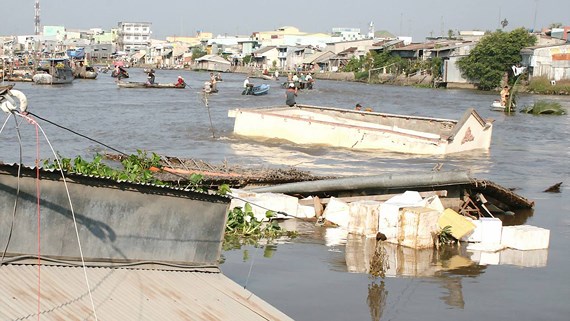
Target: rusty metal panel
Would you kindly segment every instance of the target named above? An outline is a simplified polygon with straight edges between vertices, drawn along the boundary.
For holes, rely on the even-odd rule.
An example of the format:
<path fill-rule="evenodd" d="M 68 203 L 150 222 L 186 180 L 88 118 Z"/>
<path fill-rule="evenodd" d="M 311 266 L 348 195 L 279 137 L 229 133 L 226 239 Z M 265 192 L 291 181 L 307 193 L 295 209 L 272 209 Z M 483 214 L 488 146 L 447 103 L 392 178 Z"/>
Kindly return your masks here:
<path fill-rule="evenodd" d="M 225 320 L 293 320 L 232 281 L 217 270 L 180 270 L 136 269 L 101 267 L 87 267 L 84 272 L 83 267 L 50 265 L 16 264 L 0 265 L 0 320 L 37 320 L 38 306 L 41 320 L 95 320 L 85 276 L 89 281 L 91 291 L 98 320 L 140 321 L 145 320 Z"/>

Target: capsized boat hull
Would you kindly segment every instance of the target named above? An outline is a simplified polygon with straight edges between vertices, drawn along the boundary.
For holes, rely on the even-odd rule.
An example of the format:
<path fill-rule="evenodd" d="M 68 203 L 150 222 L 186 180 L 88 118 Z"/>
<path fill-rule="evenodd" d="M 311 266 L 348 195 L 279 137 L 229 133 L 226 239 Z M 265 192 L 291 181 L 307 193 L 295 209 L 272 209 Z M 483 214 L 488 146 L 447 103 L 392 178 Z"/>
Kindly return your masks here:
<path fill-rule="evenodd" d="M 298 105 L 294 107 L 273 107 L 230 110 L 228 115 L 235 118 L 234 133 L 238 135 L 266 139 L 282 139 L 303 145 L 320 145 L 361 150 L 382 150 L 413 154 L 439 155 L 480 149 L 485 150 L 490 148 L 492 129 L 492 123 L 482 119 L 474 109 L 468 109 L 459 121 L 434 118 L 358 111 L 327 107 Z"/>

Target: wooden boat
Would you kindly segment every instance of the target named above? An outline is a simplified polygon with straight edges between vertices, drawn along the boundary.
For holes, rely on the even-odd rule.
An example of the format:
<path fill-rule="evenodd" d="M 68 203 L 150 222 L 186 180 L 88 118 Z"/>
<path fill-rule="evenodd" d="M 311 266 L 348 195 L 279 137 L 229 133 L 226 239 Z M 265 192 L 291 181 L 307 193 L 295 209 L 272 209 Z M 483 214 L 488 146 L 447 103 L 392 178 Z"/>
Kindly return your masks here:
<path fill-rule="evenodd" d="M 273 107 L 229 110 L 228 116 L 235 118 L 234 133 L 238 135 L 268 139 L 282 139 L 304 145 L 319 145 L 364 150 L 382 150 L 414 154 L 439 155 L 480 149 L 485 150 L 490 148 L 492 129 L 492 123 L 483 119 L 474 109 L 468 109 L 459 121 L 454 120 L 351 110 L 337 108 L 301 105 L 295 107 L 279 106 Z"/>
<path fill-rule="evenodd" d="M 179 85 L 172 83 L 159 83 L 151 84 L 144 82 L 123 82 L 121 81 L 117 83 L 117 84 L 119 88 L 150 88 L 171 89 L 183 89 L 187 86 L 185 85 L 187 84 Z"/>
<path fill-rule="evenodd" d="M 39 65 L 37 73 L 32 77 L 35 84 L 46 84 L 50 85 L 55 84 L 71 84 L 74 78 L 73 71 L 69 59 L 65 58 L 49 58 L 51 59 L 42 60 Z"/>
<path fill-rule="evenodd" d="M 270 88 L 270 86 L 266 84 L 259 84 L 261 85 L 254 86 L 251 91 L 251 94 L 254 95 L 263 95 L 267 94 Z"/>

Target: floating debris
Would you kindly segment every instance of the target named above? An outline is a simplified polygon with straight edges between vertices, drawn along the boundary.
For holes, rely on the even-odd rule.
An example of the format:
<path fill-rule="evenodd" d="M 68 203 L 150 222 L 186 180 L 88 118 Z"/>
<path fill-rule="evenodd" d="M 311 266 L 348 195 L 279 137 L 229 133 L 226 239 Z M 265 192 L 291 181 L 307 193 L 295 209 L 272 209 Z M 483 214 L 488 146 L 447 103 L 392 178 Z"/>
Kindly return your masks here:
<path fill-rule="evenodd" d="M 545 114 L 559 115 L 563 115 L 567 114 L 567 110 L 562 107 L 560 103 L 556 102 L 542 101 L 537 101 L 534 105 L 530 106 L 526 106 L 520 110 L 521 113 L 534 114 L 534 115 Z"/>
<path fill-rule="evenodd" d="M 542 192 L 555 193 L 561 193 L 560 188 L 563 182 L 560 182 L 551 186 Z"/>

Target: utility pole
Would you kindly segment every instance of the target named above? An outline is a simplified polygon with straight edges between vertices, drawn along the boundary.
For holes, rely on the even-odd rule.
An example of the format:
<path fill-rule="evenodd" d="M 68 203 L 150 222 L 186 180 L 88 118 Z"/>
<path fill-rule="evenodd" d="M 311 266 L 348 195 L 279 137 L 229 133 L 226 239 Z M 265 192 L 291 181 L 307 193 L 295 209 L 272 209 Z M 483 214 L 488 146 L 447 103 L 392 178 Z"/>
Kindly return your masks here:
<path fill-rule="evenodd" d="M 537 14 L 538 4 L 538 0 L 535 0 L 535 9 L 534 13 L 533 28 L 533 32 L 535 32 L 536 24 Z"/>
<path fill-rule="evenodd" d="M 35 16 L 34 20 L 35 24 L 35 28 L 34 29 L 35 35 L 39 35 L 40 33 L 40 7 L 39 0 L 36 0 L 35 3 Z"/>

